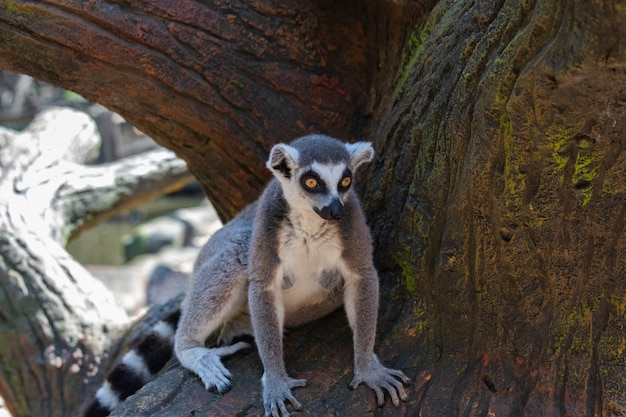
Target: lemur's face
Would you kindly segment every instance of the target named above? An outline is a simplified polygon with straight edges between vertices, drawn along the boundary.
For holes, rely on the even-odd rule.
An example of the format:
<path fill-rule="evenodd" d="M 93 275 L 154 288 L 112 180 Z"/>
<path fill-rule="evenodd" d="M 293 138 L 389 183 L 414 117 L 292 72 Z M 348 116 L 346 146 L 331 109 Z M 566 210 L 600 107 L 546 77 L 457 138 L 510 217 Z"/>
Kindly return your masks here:
<path fill-rule="evenodd" d="M 294 179 L 295 184 L 291 185 L 300 188 L 300 197 L 308 201 L 312 210 L 325 220 L 338 220 L 344 215 L 344 206 L 347 196 L 352 184 L 352 173 L 346 163 L 332 164 L 322 164 L 315 162 L 313 164 L 300 170 Z"/>
<path fill-rule="evenodd" d="M 373 156 L 373 150 L 370 143 L 364 142 L 358 142 L 354 144 L 346 144 L 328 137 L 317 135 L 310 135 L 293 142 L 293 146 L 280 143 L 272 148 L 267 165 L 281 183 L 284 195 L 291 209 L 306 213 L 315 213 L 325 220 L 333 221 L 341 219 L 344 214 L 344 206 L 348 199 L 348 195 L 353 183 L 353 174 L 362 163 L 369 162 Z"/>

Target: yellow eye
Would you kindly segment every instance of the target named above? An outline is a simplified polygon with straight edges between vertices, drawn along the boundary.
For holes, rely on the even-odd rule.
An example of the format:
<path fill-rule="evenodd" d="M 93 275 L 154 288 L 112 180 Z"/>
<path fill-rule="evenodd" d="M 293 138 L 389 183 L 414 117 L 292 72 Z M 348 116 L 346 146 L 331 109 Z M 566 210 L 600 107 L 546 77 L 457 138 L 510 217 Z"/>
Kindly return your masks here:
<path fill-rule="evenodd" d="M 342 187 L 346 188 L 350 186 L 351 182 L 351 177 L 347 177 L 343 178 L 340 184 Z"/>
<path fill-rule="evenodd" d="M 318 184 L 318 181 L 314 178 L 307 178 L 305 181 L 305 186 L 310 189 L 311 189 L 315 188 Z"/>

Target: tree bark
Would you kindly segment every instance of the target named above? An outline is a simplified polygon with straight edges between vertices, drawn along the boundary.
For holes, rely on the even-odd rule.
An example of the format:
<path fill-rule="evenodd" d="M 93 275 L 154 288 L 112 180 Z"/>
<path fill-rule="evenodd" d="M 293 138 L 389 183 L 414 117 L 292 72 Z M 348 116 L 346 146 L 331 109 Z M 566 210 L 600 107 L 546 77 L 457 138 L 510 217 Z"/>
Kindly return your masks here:
<path fill-rule="evenodd" d="M 377 350 L 384 362 L 415 377 L 409 399 L 399 410 L 386 406 L 379 415 L 470 416 L 609 416 L 626 415 L 625 335 L 624 228 L 626 177 L 623 168 L 626 57 L 622 44 L 626 11 L 620 2 L 513 0 L 398 4 L 356 1 L 339 2 L 230 2 L 205 5 L 189 2 L 94 1 L 89 4 L 15 1 L 0 11 L 0 65 L 74 90 L 113 109 L 183 157 L 224 220 L 257 196 L 268 174 L 262 165 L 270 145 L 311 131 L 374 141 L 379 157 L 360 175 L 360 188 L 376 242 L 376 261 L 382 277 L 383 294 Z M 352 393 L 346 389 L 351 376 L 350 339 L 346 321 L 338 314 L 290 334 L 286 340 L 287 367 L 294 376 L 308 378 L 312 385 L 296 392 L 308 415 L 361 415 L 376 408 L 372 394 L 363 387 Z M 235 375 L 233 391 L 221 397 L 204 392 L 197 379 L 174 364 L 115 413 L 127 416 L 169 415 L 198 412 L 203 415 L 259 414 L 261 366 L 255 354 L 232 359 L 228 364 Z"/>
<path fill-rule="evenodd" d="M 388 121 L 378 131 L 386 149 L 391 149 L 372 171 L 384 184 L 368 201 L 369 212 L 384 218 L 398 219 L 398 223 L 373 222 L 380 262 L 393 273 L 395 293 L 410 295 L 395 326 L 407 330 L 398 342 L 411 344 L 410 332 L 424 351 L 411 359 L 419 375 L 428 380 L 413 398 L 419 411 L 431 415 L 626 415 L 624 336 L 624 261 L 624 127 L 625 55 L 617 40 L 623 36 L 624 10 L 612 2 L 507 2 L 438 4 L 418 33 Z M 427 353 L 437 359 L 419 357 Z"/>

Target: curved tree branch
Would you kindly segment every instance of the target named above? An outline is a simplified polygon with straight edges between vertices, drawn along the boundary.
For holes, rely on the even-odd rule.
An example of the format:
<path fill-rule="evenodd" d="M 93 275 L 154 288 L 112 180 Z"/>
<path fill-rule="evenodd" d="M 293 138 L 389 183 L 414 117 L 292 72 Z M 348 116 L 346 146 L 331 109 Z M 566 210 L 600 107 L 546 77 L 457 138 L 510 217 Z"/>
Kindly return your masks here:
<path fill-rule="evenodd" d="M 273 143 L 290 140 L 307 132 L 318 131 L 347 139 L 354 137 L 368 96 L 367 83 L 370 52 L 366 30 L 353 5 L 333 2 L 292 2 L 282 5 L 267 1 L 225 3 L 211 6 L 188 0 L 179 1 L 174 8 L 169 1 L 92 1 L 87 8 L 83 1 L 35 2 L 18 0 L 0 9 L 0 66 L 18 72 L 26 72 L 38 78 L 74 91 L 121 114 L 129 121 L 185 159 L 223 219 L 229 218 L 258 195 L 268 176 L 263 164 L 267 151 Z"/>
<path fill-rule="evenodd" d="M 109 164 L 90 167 L 83 167 L 67 176 L 59 188 L 53 205 L 63 214 L 67 233 L 72 236 L 93 225 L 165 194 L 179 190 L 194 179 L 187 169 L 186 163 L 170 151 L 160 149 L 128 157 Z"/>
<path fill-rule="evenodd" d="M 8 175 L 15 175 L 12 188 L 16 194 L 23 195 L 30 212 L 37 212 L 44 223 L 39 230 L 49 229 L 49 234 L 62 243 L 75 234 L 123 211 L 129 210 L 166 193 L 175 191 L 194 179 L 187 169 L 186 163 L 170 151 L 160 149 L 125 158 L 108 164 L 93 166 L 81 165 L 99 147 L 99 139 L 94 122 L 84 113 L 67 109 L 55 109 L 39 114 L 26 132 L 18 133 L 5 130 L 3 136 L 4 145 L 0 153 L 5 167 L 3 177 L 10 182 Z"/>
<path fill-rule="evenodd" d="M 0 8 L 0 67 L 29 74 L 37 78 L 73 91 L 114 111 L 184 159 L 224 221 L 256 198 L 269 176 L 264 164 L 268 150 L 275 142 L 286 141 L 310 132 L 320 132 L 347 140 L 362 137 L 361 129 L 377 105 L 388 106 L 390 99 L 382 88 L 394 78 L 402 51 L 401 41 L 413 30 L 410 23 L 434 5 L 434 0 L 422 1 L 415 7 L 401 7 L 385 1 L 373 2 L 298 1 L 278 4 L 270 0 L 208 4 L 187 0 L 177 1 L 175 7 L 168 1 L 94 1 L 87 8 L 82 1 L 45 1 L 11 0 L 11 7 Z"/>

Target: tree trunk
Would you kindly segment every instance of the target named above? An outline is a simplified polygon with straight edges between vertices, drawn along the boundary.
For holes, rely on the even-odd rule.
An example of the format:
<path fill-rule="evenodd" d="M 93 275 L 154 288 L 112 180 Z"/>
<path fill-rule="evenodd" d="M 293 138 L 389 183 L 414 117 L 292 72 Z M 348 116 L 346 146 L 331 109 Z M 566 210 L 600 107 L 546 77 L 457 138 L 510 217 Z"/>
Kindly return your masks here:
<path fill-rule="evenodd" d="M 394 3 L 355 1 L 223 2 L 204 6 L 194 2 L 90 2 L 36 3 L 13 1 L 0 11 L 0 66 L 64 86 L 112 108 L 184 158 L 224 220 L 257 196 L 268 174 L 262 165 L 270 145 L 311 131 L 375 141 L 377 161 L 358 179 L 376 243 L 376 260 L 384 283 L 377 351 L 386 364 L 402 368 L 415 379 L 407 402 L 398 410 L 388 405 L 380 415 L 519 416 L 626 415 L 626 338 L 622 332 L 626 322 L 624 215 L 626 211 L 626 178 L 623 167 L 626 57 L 619 40 L 624 38 L 626 11 L 620 2 L 502 0 L 498 1 Z M 310 386 L 296 392 L 308 415 L 361 415 L 376 408 L 372 394 L 363 387 L 352 393 L 346 388 L 351 377 L 350 335 L 341 313 L 292 333 L 286 339 L 286 362 L 292 376 L 309 378 Z M 228 361 L 235 376 L 233 391 L 221 397 L 205 392 L 195 377 L 174 364 L 114 414 L 132 416 L 198 414 L 203 415 L 260 414 L 259 359 L 253 354 Z"/>
<path fill-rule="evenodd" d="M 90 167 L 79 165 L 98 144 L 99 139 L 95 125 L 85 114 L 67 110 L 52 110 L 39 116 L 24 133 L 0 130 L 0 293 L 0 392 L 14 416 L 72 416 L 90 391 L 88 382 L 101 377 L 110 360 L 118 357 L 119 349 L 110 343 L 128 323 L 127 316 L 108 291 L 81 266 L 69 256 L 63 247 L 68 237 L 85 226 L 158 195 L 170 187 L 179 187 L 190 179 L 184 163 L 168 151 L 159 151 L 104 166 Z"/>
<path fill-rule="evenodd" d="M 374 222 L 379 260 L 396 278 L 394 289 L 411 294 L 396 324 L 396 329 L 414 329 L 415 342 L 436 358 L 431 362 L 418 355 L 412 360 L 421 376 L 429 380 L 413 397 L 419 410 L 429 415 L 626 415 L 625 321 L 624 245 L 625 177 L 624 173 L 626 57 L 617 40 L 624 37 L 624 8 L 609 2 L 524 2 L 504 1 L 487 8 L 488 2 L 438 4 L 420 30 L 388 121 L 377 132 L 384 140 L 384 149 L 392 149 L 373 171 L 394 190 L 373 194 L 368 211 L 383 218 L 399 219 L 397 224 Z M 399 341 L 409 344 L 412 338 L 404 336 Z"/>

